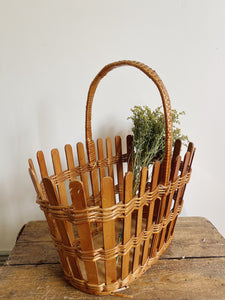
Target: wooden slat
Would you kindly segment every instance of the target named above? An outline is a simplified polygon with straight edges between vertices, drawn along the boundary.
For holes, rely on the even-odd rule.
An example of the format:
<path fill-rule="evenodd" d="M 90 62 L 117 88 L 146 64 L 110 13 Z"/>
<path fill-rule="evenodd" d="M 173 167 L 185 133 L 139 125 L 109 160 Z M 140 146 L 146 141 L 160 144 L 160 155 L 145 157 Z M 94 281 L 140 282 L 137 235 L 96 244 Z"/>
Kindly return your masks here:
<path fill-rule="evenodd" d="M 194 145 L 191 141 L 188 145 L 187 151 L 189 151 L 192 156 L 192 153 L 194 149 Z"/>
<path fill-rule="evenodd" d="M 163 195 L 159 204 L 158 203 L 157 214 L 158 215 L 154 216 L 156 225 L 157 224 L 160 224 L 162 221 L 163 215 L 165 210 L 167 195 Z M 160 233 L 158 232 L 153 235 L 153 238 L 150 251 L 150 257 L 154 257 L 156 256 L 158 241 L 159 241 Z M 162 163 L 160 166 L 160 172 L 159 174 L 160 182 L 163 177 L 162 171 L 163 173 L 164 171 L 164 167 Z"/>
<path fill-rule="evenodd" d="M 167 203 L 168 197 L 167 195 L 164 195 L 161 200 L 159 211 L 157 219 L 157 223 L 160 224 L 162 221 L 165 214 L 166 207 Z M 158 244 L 161 244 L 160 240 L 161 234 L 161 232 L 159 232 L 154 235 L 152 244 L 150 252 L 150 257 L 154 257 L 156 254 L 158 246 Z M 171 169 L 175 167 L 175 155 L 176 155 L 181 152 L 180 151 L 181 144 L 180 144 L 179 140 L 177 140 L 177 144 L 174 151 L 174 155 L 173 157 Z M 171 200 L 172 202 L 172 199 Z"/>
<path fill-rule="evenodd" d="M 96 165 L 97 163 L 95 147 L 94 141 L 92 140 L 93 141 L 89 141 L 87 145 L 88 156 L 89 164 L 93 165 L 93 167 L 91 171 L 90 172 L 91 178 L 92 190 L 94 198 L 94 202 L 95 202 L 95 198 L 99 195 L 99 188 L 98 171 Z"/>
<path fill-rule="evenodd" d="M 75 241 L 74 231 L 73 230 L 72 223 L 66 221 L 63 223 L 59 223 L 58 224 L 57 220 L 55 220 L 56 223 L 60 232 L 61 229 L 61 235 L 62 233 L 63 235 L 62 230 L 66 229 L 65 230 L 67 231 L 67 235 L 70 241 L 70 244 L 68 245 L 73 245 Z M 68 206 L 68 202 L 66 190 L 64 182 L 57 184 L 57 186 L 59 194 L 59 198 L 53 199 L 58 202 L 54 205 L 59 205 Z M 59 154 L 58 149 L 53 149 L 51 152 L 54 170 L 55 174 L 57 175 L 62 173 L 62 168 Z M 81 273 L 80 272 L 78 266 L 77 269 L 77 274 Z M 55 189 L 56 192 L 55 186 L 54 189 L 51 189 L 52 192 Z M 59 224 L 60 224 L 60 228 L 59 225 Z"/>
<path fill-rule="evenodd" d="M 187 171 L 188 165 L 190 161 L 190 153 L 188 150 L 185 155 L 182 168 L 181 175 L 180 175 L 181 177 L 185 175 Z M 180 188 L 177 193 L 177 195 L 174 204 L 173 210 L 174 212 L 177 208 L 179 204 L 181 195 L 182 195 L 183 189 L 184 188 Z M 174 227 L 176 223 L 177 218 L 175 218 L 169 225 L 166 240 L 168 240 L 173 232 L 174 228 Z"/>
<path fill-rule="evenodd" d="M 165 211 L 167 203 L 168 198 L 167 195 L 164 195 L 161 200 L 160 206 L 158 212 L 157 222 L 159 225 L 162 221 L 164 214 L 165 216 Z M 161 244 L 160 240 L 159 240 L 161 236 L 161 233 L 158 233 L 154 235 L 152 244 L 150 252 L 150 256 L 153 257 L 156 255 L 157 248 L 159 243 Z M 178 156 L 181 150 L 181 145 L 182 145 L 180 140 L 176 140 L 174 150 L 172 159 L 171 168 L 172 170 L 175 166 L 177 154 Z M 161 170 L 160 171 L 161 173 Z M 172 175 L 172 172 L 171 173 Z M 161 178 L 161 175 L 160 176 Z M 172 199 L 171 200 L 172 202 Z"/>
<path fill-rule="evenodd" d="M 126 204 L 132 199 L 133 181 L 133 174 L 132 172 L 128 172 L 125 176 L 124 183 L 124 204 Z M 124 218 L 123 227 L 123 244 L 126 244 L 129 240 L 131 236 L 131 219 L 132 215 L 131 213 Z M 122 280 L 123 280 L 128 276 L 129 272 L 129 263 L 130 251 L 128 251 L 122 258 Z"/>
<path fill-rule="evenodd" d="M 180 139 L 179 139 L 175 141 L 174 148 L 173 152 L 172 161 L 171 167 L 173 167 L 173 163 L 174 164 L 176 159 L 179 154 L 180 156 L 180 154 L 182 143 Z"/>
<path fill-rule="evenodd" d="M 37 194 L 43 201 L 44 199 L 45 201 L 43 192 L 38 180 L 36 171 L 35 170 L 33 163 L 31 159 L 29 159 L 29 167 L 30 165 L 29 171 L 31 178 L 32 181 Z M 46 211 L 44 213 L 47 221 L 48 223 L 49 229 L 52 236 L 58 239 L 59 238 L 59 234 L 58 229 L 55 223 L 55 220 L 53 219 L 51 214 Z M 44 172 L 46 175 L 46 170 Z M 42 164 L 41 165 L 42 167 Z"/>
<path fill-rule="evenodd" d="M 110 162 L 112 159 L 112 145 L 111 140 L 108 136 L 106 139 L 106 143 L 107 157 Z M 113 185 L 114 183 L 114 175 L 113 166 L 111 163 L 108 167 L 108 176 L 110 176 L 113 180 Z"/>
<path fill-rule="evenodd" d="M 173 167 L 171 170 L 171 182 L 175 182 L 177 180 L 181 162 L 181 157 L 179 154 L 176 159 Z M 167 200 L 166 206 L 165 215 L 164 215 L 167 220 L 170 211 L 172 202 L 174 195 L 175 190 L 172 194 L 172 192 L 168 195 Z M 166 227 L 164 228 L 163 228 L 159 244 L 158 251 L 163 245 L 165 240 L 165 236 L 167 229 L 167 227 Z"/>
<path fill-rule="evenodd" d="M 113 181 L 111 177 L 104 177 L 102 181 L 101 187 L 102 207 L 103 208 L 108 208 L 114 205 L 115 204 L 114 197 Z M 103 223 L 103 234 L 104 246 L 104 250 L 109 250 L 115 247 L 115 222 L 116 221 L 113 220 L 106 222 Z M 112 258 L 111 260 L 106 260 L 105 263 L 105 267 L 106 271 L 105 274 L 106 280 L 106 284 L 109 284 L 117 280 L 116 263 L 116 258 Z"/>
<path fill-rule="evenodd" d="M 74 236 L 71 235 L 70 228 L 71 223 L 67 222 L 67 221 L 55 219 L 62 240 L 65 245 L 70 247 L 74 245 Z M 44 178 L 43 181 L 48 198 L 51 205 L 56 206 L 60 206 L 61 204 L 59 198 L 58 198 L 56 190 L 52 182 L 49 178 Z M 76 257 L 68 256 L 69 263 L 73 274 L 76 278 L 82 279 L 82 275 Z M 62 261 L 63 264 L 67 271 L 69 271 L 68 268 L 66 261 Z"/>
<path fill-rule="evenodd" d="M 81 181 L 75 180 L 77 181 L 71 181 L 69 186 L 70 188 L 71 197 L 73 205 L 76 210 L 80 210 L 88 208 L 87 207 L 87 202 L 85 196 L 83 184 Z M 80 240 L 80 243 L 82 251 L 90 251 L 94 250 L 94 246 L 92 238 L 90 222 L 87 222 L 82 224 L 77 225 L 77 229 Z M 99 283 L 97 265 L 95 261 L 84 261 L 87 276 L 88 282 L 92 284 L 97 284 Z"/>
<path fill-rule="evenodd" d="M 132 135 L 128 135 L 127 138 L 127 153 L 128 167 L 128 171 L 132 171 L 132 164 L 133 166 L 132 155 L 133 141 L 133 137 Z"/>
<path fill-rule="evenodd" d="M 187 151 L 184 158 L 181 174 L 181 177 L 185 176 L 185 175 L 188 171 L 188 169 L 191 157 L 191 153 L 188 151 Z M 174 209 L 176 209 L 178 205 L 181 201 L 183 199 L 181 198 L 183 194 L 183 191 L 185 187 L 184 185 L 183 187 L 179 189 L 177 195 L 177 199 L 175 201 Z"/>
<path fill-rule="evenodd" d="M 188 147 L 187 151 L 191 153 L 190 154 L 189 160 L 187 164 L 188 164 L 187 168 L 187 172 L 189 172 L 191 169 L 191 167 L 195 153 L 196 148 L 194 148 L 194 144 L 190 142 L 188 146 Z M 186 187 L 186 183 L 185 185 L 182 189 L 182 192 L 180 198 L 182 201 Z"/>
<path fill-rule="evenodd" d="M 181 161 L 181 157 L 180 155 L 182 143 L 181 140 L 176 140 L 173 153 L 171 165 L 171 169 L 170 180 L 171 182 L 175 182 L 177 180 L 179 171 L 181 167 L 182 162 Z M 172 193 L 167 196 L 166 205 L 164 216 L 166 218 L 168 217 L 171 207 L 172 202 L 174 195 L 175 191 L 174 193 Z M 170 225 L 168 226 L 162 230 L 161 236 L 158 247 L 158 251 L 163 245 L 165 240 L 165 237 L 167 241 L 167 239 L 166 234 Z"/>
<path fill-rule="evenodd" d="M 32 159 L 28 159 L 29 169 L 30 167 L 31 171 L 32 169 L 35 174 L 37 177 L 37 174 L 33 163 Z"/>
<path fill-rule="evenodd" d="M 158 182 L 160 167 L 160 162 L 158 161 L 156 161 L 153 166 L 151 183 L 150 190 L 150 191 L 154 191 L 154 190 L 157 186 Z M 153 203 L 150 203 L 149 208 L 147 220 L 146 225 L 146 230 L 150 230 L 151 225 L 152 227 L 153 218 L 153 214 L 154 210 L 155 202 L 151 202 Z M 142 259 L 142 265 L 144 265 L 148 257 L 149 248 L 150 240 L 151 237 L 149 237 L 144 243 Z"/>
<path fill-rule="evenodd" d="M 144 194 L 145 190 L 148 172 L 148 168 L 147 167 L 143 167 L 141 171 L 140 185 L 139 190 L 139 199 Z M 143 206 L 140 206 L 137 213 L 136 227 L 135 230 L 135 237 L 137 237 L 140 235 L 142 228 L 142 222 L 143 210 Z M 133 267 L 133 271 L 134 273 L 139 264 L 140 248 L 140 244 L 134 249 Z"/>
<path fill-rule="evenodd" d="M 30 158 L 28 161 L 29 165 L 29 173 L 34 186 L 36 193 L 41 197 L 39 198 L 44 199 L 43 192 L 39 183 L 37 176 L 37 174 L 34 167 L 33 162 Z"/>
<path fill-rule="evenodd" d="M 191 169 L 192 164 L 196 150 L 196 148 L 194 148 L 192 154 L 189 165 L 189 169 Z"/>
<path fill-rule="evenodd" d="M 52 160 L 55 174 L 57 175 L 62 173 L 62 168 L 59 153 L 58 149 L 54 148 L 56 149 L 52 149 L 51 153 L 52 157 Z M 62 206 L 63 205 L 68 205 L 67 197 L 66 192 L 65 184 L 66 183 L 62 182 L 58 184 L 57 187 L 59 194 L 59 198 Z"/>
<path fill-rule="evenodd" d="M 79 167 L 82 168 L 86 165 L 86 160 L 85 156 L 84 147 L 83 143 L 79 142 L 78 144 L 77 142 L 77 151 L 79 163 Z M 83 183 L 84 187 L 85 194 L 86 198 L 89 198 L 89 190 L 88 177 L 86 172 L 81 172 L 81 179 Z"/>
<path fill-rule="evenodd" d="M 123 188 L 123 171 L 122 154 L 122 149 L 121 138 L 120 136 L 116 136 L 115 138 L 115 142 L 116 154 L 121 160 L 117 163 L 117 174 L 119 190 L 119 199 L 122 203 L 123 199 L 123 193 L 124 195 Z"/>
<path fill-rule="evenodd" d="M 103 160 L 104 158 L 103 142 L 101 138 L 100 137 L 97 141 L 98 157 L 99 160 Z M 106 176 L 105 171 L 105 167 L 101 167 L 99 168 L 100 178 L 100 183 L 105 176 Z"/>
<path fill-rule="evenodd" d="M 187 163 L 186 170 L 184 174 L 190 171 L 191 169 L 191 167 L 195 153 L 196 148 L 194 148 L 194 144 L 193 143 L 189 143 L 188 147 L 187 152 L 186 154 L 190 153 L 189 156 L 188 158 L 187 156 Z M 179 197 L 180 199 L 179 198 L 179 203 L 181 206 L 183 202 L 183 198 L 186 187 L 186 183 L 181 189 Z M 173 227 L 171 232 L 173 235 L 175 225 L 177 220 L 177 217 L 174 222 Z M 185 166 L 185 161 L 184 163 L 184 168 Z"/>
<path fill-rule="evenodd" d="M 75 169 L 75 165 L 74 160 L 72 146 L 70 144 L 66 144 L 68 145 L 65 145 L 65 150 L 66 158 L 67 162 L 68 170 L 73 170 Z M 76 175 L 75 177 L 74 175 L 72 179 L 76 179 Z"/>
<path fill-rule="evenodd" d="M 181 166 L 181 157 L 178 159 L 179 156 L 181 151 L 182 143 L 180 139 L 179 139 L 175 141 L 175 143 L 172 158 L 171 162 L 171 166 L 170 181 L 174 182 L 177 178 L 179 170 Z M 168 216 L 171 205 L 173 199 L 174 193 L 172 195 L 170 194 L 165 198 L 162 199 L 166 201 L 163 201 L 163 206 L 165 206 L 161 208 L 161 214 L 164 214 L 164 218 L 166 216 Z M 163 245 L 164 241 L 166 232 L 167 232 L 167 228 L 164 228 L 161 233 L 160 236 L 158 248 L 159 250 Z M 159 218 L 160 220 L 160 215 Z M 159 239 L 159 234 L 158 237 Z"/>
<path fill-rule="evenodd" d="M 37 154 L 37 158 L 38 162 L 41 175 L 42 179 L 49 176 L 48 175 L 48 174 L 45 160 L 44 155 L 42 151 L 38 151 Z"/>

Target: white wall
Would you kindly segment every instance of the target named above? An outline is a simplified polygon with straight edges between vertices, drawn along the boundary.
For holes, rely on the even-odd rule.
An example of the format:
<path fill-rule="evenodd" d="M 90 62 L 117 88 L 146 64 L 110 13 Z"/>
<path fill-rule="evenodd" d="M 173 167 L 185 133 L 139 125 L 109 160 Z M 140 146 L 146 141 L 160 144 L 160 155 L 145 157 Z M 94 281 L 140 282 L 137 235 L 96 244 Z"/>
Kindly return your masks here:
<path fill-rule="evenodd" d="M 63 146 L 67 143 L 74 144 L 79 141 L 84 141 L 84 114 L 87 91 L 91 80 L 106 63 L 122 59 L 132 59 L 144 62 L 156 70 L 163 80 L 170 95 L 173 108 L 186 111 L 186 115 L 182 120 L 182 129 L 196 145 L 197 151 L 193 167 L 192 178 L 186 191 L 183 215 L 190 216 L 196 215 L 207 217 L 225 236 L 225 222 L 224 218 L 225 202 L 223 189 L 225 162 L 223 158 L 225 142 L 224 135 L 225 123 L 224 119 L 225 27 L 225 2 L 217 0 L 175 0 L 169 1 L 133 0 L 88 0 L 50 0 L 0 0 L 0 99 L 1 103 L 0 116 L 1 140 L 0 173 L 0 250 L 12 248 L 17 234 L 22 225 L 30 220 L 44 219 L 35 201 L 35 194 L 28 173 L 27 158 L 35 158 L 36 151 L 42 149 L 47 156 L 50 164 L 50 149 L 57 146 L 63 153 Z M 144 104 L 154 107 L 160 104 L 160 98 L 153 84 L 138 71 L 129 67 L 113 71 L 108 77 L 104 79 L 97 92 L 93 109 L 94 137 L 118 134 L 126 135 L 130 130 L 131 124 L 126 119 L 132 106 Z"/>

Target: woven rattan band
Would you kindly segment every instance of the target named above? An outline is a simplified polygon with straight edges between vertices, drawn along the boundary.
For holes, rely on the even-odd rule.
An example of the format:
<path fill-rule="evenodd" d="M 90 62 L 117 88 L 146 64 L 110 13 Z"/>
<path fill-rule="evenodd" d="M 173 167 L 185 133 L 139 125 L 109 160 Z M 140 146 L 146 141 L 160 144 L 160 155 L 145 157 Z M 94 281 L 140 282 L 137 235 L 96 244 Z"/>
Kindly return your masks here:
<path fill-rule="evenodd" d="M 102 248 L 97 249 L 92 251 L 81 251 L 79 248 L 79 240 L 77 241 L 76 246 L 72 247 L 66 246 L 62 242 L 57 240 L 53 235 L 52 238 L 56 247 L 62 249 L 66 254 L 70 256 L 79 257 L 83 261 L 97 261 L 99 260 L 104 261 L 109 260 L 118 256 L 122 256 L 129 252 L 133 248 L 140 246 L 142 242 L 148 239 L 154 234 L 160 233 L 163 228 L 164 228 L 179 215 L 182 209 L 182 204 L 177 207 L 177 208 L 174 212 L 170 212 L 168 217 L 163 219 L 162 223 L 152 225 L 149 230 L 144 231 L 137 237 L 132 236 L 126 244 L 119 243 L 113 248 L 107 251 Z"/>
<path fill-rule="evenodd" d="M 69 221 L 77 225 L 82 224 L 88 222 L 97 222 L 101 223 L 118 218 L 124 218 L 135 210 L 144 205 L 147 205 L 152 202 L 156 200 L 169 193 L 174 193 L 178 188 L 182 188 L 186 184 L 187 184 L 190 178 L 191 172 L 189 172 L 184 176 L 178 178 L 175 182 L 171 183 L 171 182 L 166 186 L 162 185 L 158 185 L 156 189 L 151 192 L 147 190 L 142 197 L 138 198 L 137 196 L 131 199 L 127 204 L 119 203 L 109 208 L 101 208 L 98 206 L 93 206 L 83 210 L 76 210 L 71 206 L 53 206 L 48 203 L 48 201 L 40 199 L 41 198 L 37 199 L 37 203 L 40 205 L 41 209 L 50 214 L 56 219 Z"/>

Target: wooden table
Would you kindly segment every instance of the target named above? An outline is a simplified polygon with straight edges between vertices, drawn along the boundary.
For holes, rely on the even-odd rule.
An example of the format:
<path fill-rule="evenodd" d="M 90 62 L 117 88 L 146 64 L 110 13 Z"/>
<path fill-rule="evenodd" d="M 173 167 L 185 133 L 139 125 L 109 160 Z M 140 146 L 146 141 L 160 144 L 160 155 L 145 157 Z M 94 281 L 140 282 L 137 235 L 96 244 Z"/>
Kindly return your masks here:
<path fill-rule="evenodd" d="M 174 239 L 172 243 L 160 260 L 155 264 L 142 276 L 130 285 L 129 289 L 119 292 L 125 296 L 131 296 L 135 299 L 225 299 L 225 240 L 210 222 L 204 218 L 198 217 L 180 217 L 177 222 Z M 114 296 L 95 296 L 83 293 L 77 290 L 71 286 L 64 280 L 62 271 L 58 261 L 58 256 L 49 236 L 46 221 L 33 221 L 28 223 L 21 229 L 15 246 L 5 265 L 0 268 L 0 299 L 6 299 L 10 298 L 19 299 L 109 299 L 119 299 Z"/>

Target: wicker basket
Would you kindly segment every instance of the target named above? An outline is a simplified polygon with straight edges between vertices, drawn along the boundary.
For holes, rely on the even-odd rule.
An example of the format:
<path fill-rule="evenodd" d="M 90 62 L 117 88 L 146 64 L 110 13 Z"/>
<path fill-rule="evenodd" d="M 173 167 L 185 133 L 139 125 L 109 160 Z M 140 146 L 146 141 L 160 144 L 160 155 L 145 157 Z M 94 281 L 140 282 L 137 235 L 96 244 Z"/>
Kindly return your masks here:
<path fill-rule="evenodd" d="M 191 166 L 195 150 L 191 142 L 182 161 L 180 155 L 181 141 L 177 139 L 172 154 L 172 122 L 170 102 L 166 89 L 156 72 L 145 65 L 134 61 L 119 61 L 105 66 L 94 79 L 89 90 L 86 109 L 86 144 L 88 161 L 86 161 L 83 143 L 77 143 L 77 153 L 79 166 L 75 166 L 71 144 L 65 146 L 65 151 L 68 168 L 63 172 L 58 150 L 54 148 L 51 152 L 54 170 L 54 175 L 49 175 L 47 169 L 43 152 L 39 150 L 37 157 L 42 179 L 40 184 L 31 158 L 29 162 L 29 169 L 32 180 L 37 193 L 37 201 L 45 215 L 53 241 L 58 251 L 65 278 L 76 288 L 91 294 L 109 294 L 127 286 L 149 268 L 161 255 L 167 248 L 171 242 L 174 234 L 174 227 L 178 216 L 181 211 L 183 202 L 183 195 L 191 173 Z M 146 167 L 142 168 L 139 190 L 136 196 L 132 197 L 132 187 L 133 183 L 132 162 L 132 136 L 127 136 L 127 146 L 126 153 L 122 153 L 121 140 L 119 136 L 115 136 L 115 152 L 110 138 L 106 138 L 106 157 L 104 155 L 102 138 L 97 140 L 97 147 L 92 139 L 91 120 L 91 111 L 94 94 L 101 79 L 112 69 L 126 65 L 133 66 L 145 73 L 156 84 L 162 99 L 166 123 L 166 143 L 165 154 L 163 162 L 155 161 L 150 179 L 148 176 L 148 171 Z"/>

